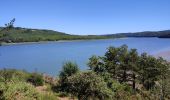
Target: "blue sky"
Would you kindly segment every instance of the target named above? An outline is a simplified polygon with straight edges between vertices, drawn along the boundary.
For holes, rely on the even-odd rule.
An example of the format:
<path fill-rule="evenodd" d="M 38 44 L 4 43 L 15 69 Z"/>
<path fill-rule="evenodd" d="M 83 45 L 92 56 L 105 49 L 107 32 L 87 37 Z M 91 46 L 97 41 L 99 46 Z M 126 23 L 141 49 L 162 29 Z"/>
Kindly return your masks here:
<path fill-rule="evenodd" d="M 65 32 L 71 34 L 108 34 L 126 32 L 149 31 L 165 30 L 170 29 L 170 0 L 0 0 L 0 26 L 4 26 L 5 23 L 9 22 L 12 18 L 16 18 L 15 26 L 22 27 L 33 28 L 46 29 L 50 29 Z"/>

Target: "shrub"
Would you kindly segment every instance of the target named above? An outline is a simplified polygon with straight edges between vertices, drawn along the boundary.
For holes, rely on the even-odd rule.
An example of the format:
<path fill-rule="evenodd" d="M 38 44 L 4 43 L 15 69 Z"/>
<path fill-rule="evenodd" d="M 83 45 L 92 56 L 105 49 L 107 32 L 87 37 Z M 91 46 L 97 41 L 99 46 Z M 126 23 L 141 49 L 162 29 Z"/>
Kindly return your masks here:
<path fill-rule="evenodd" d="M 70 62 L 66 62 L 63 66 L 62 70 L 59 75 L 60 79 L 64 79 L 78 72 L 79 70 L 78 65 L 75 63 Z"/>
<path fill-rule="evenodd" d="M 33 73 L 28 77 L 27 82 L 33 83 L 32 84 L 35 86 L 42 86 L 44 83 L 43 76 L 41 74 L 35 73 Z"/>
<path fill-rule="evenodd" d="M 111 99 L 113 96 L 114 95 L 112 91 L 107 87 L 107 83 L 105 82 L 103 78 L 93 72 L 80 72 L 82 73 L 78 73 L 69 77 L 67 83 L 68 81 L 67 85 L 68 83 L 68 88 L 67 92 L 70 93 L 75 96 L 79 96 L 77 97 L 81 100 L 82 99 L 90 99 L 90 98 L 94 100 L 97 99 L 103 100 L 106 99 Z"/>
<path fill-rule="evenodd" d="M 2 82 L 0 84 L 0 100 L 31 100 L 38 99 L 38 95 L 39 96 L 37 92 L 36 92 L 34 87 L 32 85 L 25 82 L 19 82 L 17 83 L 9 82 L 6 84 Z"/>
<path fill-rule="evenodd" d="M 4 70 L 0 70 L 0 80 L 5 82 L 12 81 L 26 81 L 29 75 L 30 74 L 25 71 L 23 71 L 12 69 L 2 69 Z"/>
<path fill-rule="evenodd" d="M 59 78 L 60 78 L 59 81 L 59 85 L 58 86 L 54 86 L 56 87 L 52 89 L 55 90 L 56 91 L 57 90 L 61 90 L 59 91 L 65 92 L 67 89 L 68 84 L 66 82 L 68 77 L 73 75 L 77 73 L 78 71 L 79 73 L 79 68 L 77 64 L 75 63 L 70 62 L 66 62 L 63 66 L 61 73 L 60 71 Z"/>

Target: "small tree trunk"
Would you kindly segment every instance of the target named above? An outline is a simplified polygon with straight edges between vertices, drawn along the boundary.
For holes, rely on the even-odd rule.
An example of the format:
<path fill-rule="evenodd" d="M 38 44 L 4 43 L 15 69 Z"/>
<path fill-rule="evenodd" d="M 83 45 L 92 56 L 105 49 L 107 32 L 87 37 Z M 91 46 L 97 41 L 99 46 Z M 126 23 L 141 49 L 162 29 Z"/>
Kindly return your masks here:
<path fill-rule="evenodd" d="M 121 81 L 126 82 L 126 76 L 127 78 L 126 71 L 127 70 L 124 70 L 123 75 L 123 80 Z"/>
<path fill-rule="evenodd" d="M 133 74 L 132 78 L 133 76 L 133 84 L 132 85 L 134 86 L 132 86 L 134 94 L 136 91 L 136 84 L 135 80 L 136 82 L 136 77 L 134 73 Z"/>

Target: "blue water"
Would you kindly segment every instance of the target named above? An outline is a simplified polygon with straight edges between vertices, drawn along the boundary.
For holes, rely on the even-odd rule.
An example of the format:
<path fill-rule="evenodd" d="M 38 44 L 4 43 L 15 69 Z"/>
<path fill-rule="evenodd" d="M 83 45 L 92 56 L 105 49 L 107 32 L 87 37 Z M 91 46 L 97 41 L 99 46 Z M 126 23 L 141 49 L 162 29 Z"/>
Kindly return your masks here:
<path fill-rule="evenodd" d="M 21 44 L 5 46 L 0 46 L 0 69 L 5 68 L 10 68 L 23 69 L 32 72 L 32 71 L 36 71 L 49 74 L 55 76 L 58 74 L 61 69 L 63 63 L 67 61 L 71 61 L 75 62 L 79 65 L 81 70 L 83 70 L 88 69 L 87 64 L 89 56 L 90 57 L 93 55 L 97 55 L 102 56 L 106 52 L 106 48 L 110 46 L 120 46 L 124 44 L 128 45 L 131 48 L 137 48 L 139 53 L 144 52 L 146 52 L 152 55 L 163 50 L 170 50 L 170 39 L 149 38 L 125 38 L 123 39 L 116 39 L 96 40 L 90 40 L 78 41 L 58 42 L 41 43 L 29 44 Z"/>

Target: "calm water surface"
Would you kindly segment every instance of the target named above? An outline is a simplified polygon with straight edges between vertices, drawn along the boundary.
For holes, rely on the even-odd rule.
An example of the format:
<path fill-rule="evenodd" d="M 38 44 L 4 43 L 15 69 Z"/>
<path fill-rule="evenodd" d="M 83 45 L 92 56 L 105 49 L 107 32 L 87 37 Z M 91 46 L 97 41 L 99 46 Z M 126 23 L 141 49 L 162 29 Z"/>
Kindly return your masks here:
<path fill-rule="evenodd" d="M 0 69 L 5 68 L 9 68 L 24 69 L 28 71 L 35 71 L 35 70 L 43 73 L 47 73 L 54 76 L 58 74 L 61 69 L 63 63 L 67 61 L 71 61 L 75 62 L 79 65 L 82 70 L 88 69 L 87 64 L 89 56 L 90 57 L 93 55 L 97 55 L 102 56 L 106 52 L 106 48 L 110 46 L 114 46 L 116 47 L 125 44 L 129 46 L 129 48 L 137 48 L 139 53 L 144 52 L 146 52 L 152 55 L 153 55 L 161 51 L 168 50 L 170 50 L 170 39 L 149 38 L 125 38 L 123 39 L 116 39 L 96 40 L 89 40 L 79 41 L 59 42 L 40 43 L 30 44 L 21 44 L 5 46 L 0 46 Z M 170 59 L 170 57 L 168 58 L 165 59 Z"/>

